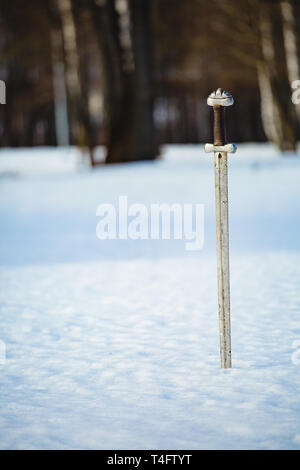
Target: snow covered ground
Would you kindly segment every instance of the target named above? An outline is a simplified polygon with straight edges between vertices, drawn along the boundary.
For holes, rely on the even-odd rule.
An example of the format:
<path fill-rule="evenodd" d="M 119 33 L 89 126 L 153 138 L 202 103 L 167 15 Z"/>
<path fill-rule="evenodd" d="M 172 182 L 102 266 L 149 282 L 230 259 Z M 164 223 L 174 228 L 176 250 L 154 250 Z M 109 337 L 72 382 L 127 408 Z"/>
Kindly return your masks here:
<path fill-rule="evenodd" d="M 160 161 L 89 169 L 76 150 L 35 149 L 23 151 L 1 150 L 0 155 L 0 263 L 0 342 L 2 346 L 0 361 L 0 448 L 8 449 L 300 449 L 300 156 L 279 157 L 269 145 L 239 145 L 237 154 L 229 158 L 233 370 L 222 371 L 219 367 L 219 352 L 216 275 L 213 165 L 212 156 L 204 154 L 202 146 L 167 146 Z M 129 203 L 201 203 L 205 205 L 205 247 L 199 252 L 186 252 L 183 240 L 99 240 L 96 236 L 96 208 L 101 203 L 116 203 L 120 195 L 127 195 Z"/>

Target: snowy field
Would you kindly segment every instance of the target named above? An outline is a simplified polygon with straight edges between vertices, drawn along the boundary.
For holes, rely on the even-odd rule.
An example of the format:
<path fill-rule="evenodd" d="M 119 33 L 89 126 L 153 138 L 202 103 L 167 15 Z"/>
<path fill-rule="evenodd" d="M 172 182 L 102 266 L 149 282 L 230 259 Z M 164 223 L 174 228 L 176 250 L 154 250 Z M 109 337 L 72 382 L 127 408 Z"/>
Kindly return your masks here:
<path fill-rule="evenodd" d="M 268 145 L 239 145 L 237 154 L 229 158 L 233 370 L 222 371 L 219 366 L 213 156 L 204 154 L 202 146 L 166 146 L 161 161 L 88 169 L 76 150 L 31 149 L 26 151 L 0 150 L 1 277 L 0 290 L 1 389 L 0 398 L 0 449 L 300 449 L 300 155 L 281 157 Z M 201 203 L 205 205 L 205 241 L 202 251 L 188 252 L 183 240 L 99 240 L 96 236 L 96 208 L 101 203 L 117 203 L 119 195 L 127 195 L 129 203 Z"/>

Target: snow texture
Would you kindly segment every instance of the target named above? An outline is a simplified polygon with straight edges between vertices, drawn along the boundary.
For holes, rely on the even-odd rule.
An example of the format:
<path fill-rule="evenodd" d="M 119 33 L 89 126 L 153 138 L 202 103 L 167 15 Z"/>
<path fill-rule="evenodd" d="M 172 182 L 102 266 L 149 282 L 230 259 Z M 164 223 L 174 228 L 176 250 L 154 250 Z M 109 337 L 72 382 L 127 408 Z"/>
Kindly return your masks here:
<path fill-rule="evenodd" d="M 239 145 L 237 154 L 229 158 L 231 271 L 232 348 L 233 369 L 220 370 L 217 301 L 213 157 L 204 154 L 202 146 L 166 146 L 161 161 L 88 169 L 76 150 L 1 150 L 0 155 L 1 275 L 0 284 L 0 338 L 5 356 L 0 363 L 1 384 L 0 405 L 0 448 L 5 449 L 300 449 L 300 443 L 300 288 L 300 158 L 293 156 L 279 157 L 269 145 Z M 182 240 L 121 240 L 100 241 L 96 236 L 96 207 L 103 202 L 117 203 L 118 195 L 127 195 L 129 203 L 205 203 L 205 245 L 200 252 L 186 252 Z"/>

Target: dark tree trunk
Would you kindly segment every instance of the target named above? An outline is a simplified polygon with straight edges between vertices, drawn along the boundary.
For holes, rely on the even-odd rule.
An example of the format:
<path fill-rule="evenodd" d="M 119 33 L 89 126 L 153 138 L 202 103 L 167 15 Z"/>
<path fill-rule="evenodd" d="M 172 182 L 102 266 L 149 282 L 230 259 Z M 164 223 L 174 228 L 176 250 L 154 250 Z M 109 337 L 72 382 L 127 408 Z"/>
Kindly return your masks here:
<path fill-rule="evenodd" d="M 279 5 L 275 5 L 269 2 L 263 1 L 259 4 L 260 8 L 259 16 L 261 48 L 262 50 L 262 60 L 258 61 L 257 66 L 261 97 L 262 118 L 265 132 L 269 140 L 277 145 L 278 149 L 282 151 L 296 151 L 296 139 L 295 135 L 296 123 L 296 115 L 291 100 L 291 93 L 287 73 L 284 50 L 282 46 L 283 44 L 283 38 L 276 41 L 277 46 L 275 46 L 275 31 L 282 31 L 282 22 L 280 25 L 280 16 Z"/>
<path fill-rule="evenodd" d="M 92 134 L 88 106 L 88 96 L 87 83 L 83 74 L 84 67 L 82 67 L 80 52 L 80 37 L 79 35 L 81 10 L 82 6 L 80 0 L 59 0 L 58 2 L 62 25 L 62 30 L 64 42 L 66 79 L 71 133 L 71 140 L 77 145 L 83 149 L 88 149 L 90 158 L 90 162 L 93 167 L 94 164 Z"/>
<path fill-rule="evenodd" d="M 3 128 L 1 136 L 1 140 L 0 145 L 5 147 L 6 146 L 13 146 L 14 144 L 12 128 L 13 111 L 12 110 L 12 99 L 6 99 L 6 104 L 0 108 L 0 112 L 1 112 L 0 116 L 3 123 Z M 6 85 L 6 95 L 10 97 L 13 96 L 13 89 L 11 77 L 10 67 L 8 65 L 8 79 Z"/>
<path fill-rule="evenodd" d="M 150 160 L 156 157 L 158 151 L 156 137 L 153 114 L 154 100 L 154 76 L 153 72 L 154 66 L 153 61 L 150 0 L 146 0 L 142 2 L 139 0 L 129 0 L 131 23 L 131 29 L 132 45 L 134 61 L 134 79 L 133 134 L 134 143 L 131 156 L 131 160 Z"/>
<path fill-rule="evenodd" d="M 56 142 L 58 146 L 69 146 L 69 125 L 68 116 L 67 95 L 65 79 L 65 74 L 63 52 L 63 43 L 60 29 L 53 25 L 51 35 L 51 46 L 52 66 L 53 88 L 53 99 L 55 111 Z"/>
<path fill-rule="evenodd" d="M 120 25 L 120 16 L 115 7 L 115 2 L 107 0 L 100 4 L 91 0 L 91 5 L 93 9 L 93 16 L 98 36 L 103 66 L 104 80 L 104 96 L 107 151 L 106 163 L 115 163 L 154 159 L 157 154 L 157 148 L 153 116 L 153 87 L 150 20 L 149 1 L 128 0 L 128 10 L 122 15 L 127 14 L 128 28 L 126 32 L 131 41 L 122 41 L 122 31 Z"/>
<path fill-rule="evenodd" d="M 78 54 L 78 73 L 80 85 L 80 93 L 77 104 L 77 111 L 82 124 L 81 146 L 88 149 L 91 166 L 95 166 L 94 152 L 95 142 L 88 103 L 89 103 L 89 82 L 88 69 L 85 54 L 85 43 L 88 32 L 86 29 L 87 22 L 85 16 L 89 11 L 86 7 L 85 0 L 72 0 L 72 10 L 76 34 Z"/>

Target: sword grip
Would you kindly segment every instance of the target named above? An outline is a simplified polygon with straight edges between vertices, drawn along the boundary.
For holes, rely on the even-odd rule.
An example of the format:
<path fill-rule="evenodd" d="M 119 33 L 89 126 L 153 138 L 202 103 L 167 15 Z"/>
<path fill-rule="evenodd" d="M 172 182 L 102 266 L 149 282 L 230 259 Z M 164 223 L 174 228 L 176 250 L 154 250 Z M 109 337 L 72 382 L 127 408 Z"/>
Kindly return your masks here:
<path fill-rule="evenodd" d="M 214 107 L 213 105 L 214 117 L 214 145 L 217 146 L 222 146 L 226 144 L 226 140 L 225 119 L 225 109 L 223 106 L 219 105 L 215 105 Z"/>

